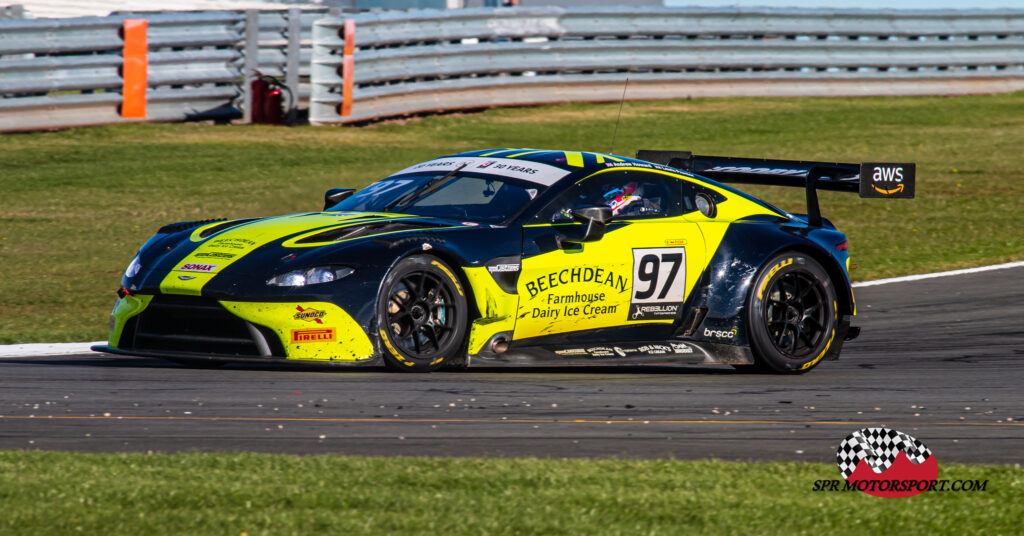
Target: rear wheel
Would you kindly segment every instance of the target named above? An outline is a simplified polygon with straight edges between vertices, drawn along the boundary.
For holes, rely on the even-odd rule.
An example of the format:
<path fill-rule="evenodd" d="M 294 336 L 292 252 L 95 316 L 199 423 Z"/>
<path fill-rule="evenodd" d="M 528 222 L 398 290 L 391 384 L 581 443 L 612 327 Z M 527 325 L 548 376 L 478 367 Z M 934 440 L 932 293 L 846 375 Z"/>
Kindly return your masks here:
<path fill-rule="evenodd" d="M 757 366 L 765 370 L 784 373 L 803 373 L 817 365 L 825 356 L 833 344 L 838 322 L 835 289 L 824 268 L 812 258 L 801 253 L 787 252 L 772 258 L 764 267 L 756 280 L 748 301 L 748 323 L 750 327 L 751 345 L 754 352 Z"/>
<path fill-rule="evenodd" d="M 468 314 L 468 308 L 464 289 L 451 268 L 439 259 L 428 256 L 413 256 L 400 261 L 385 278 L 377 308 L 378 335 L 384 359 L 389 366 L 402 370 L 419 372 L 435 370 L 456 358 L 465 348 Z"/>

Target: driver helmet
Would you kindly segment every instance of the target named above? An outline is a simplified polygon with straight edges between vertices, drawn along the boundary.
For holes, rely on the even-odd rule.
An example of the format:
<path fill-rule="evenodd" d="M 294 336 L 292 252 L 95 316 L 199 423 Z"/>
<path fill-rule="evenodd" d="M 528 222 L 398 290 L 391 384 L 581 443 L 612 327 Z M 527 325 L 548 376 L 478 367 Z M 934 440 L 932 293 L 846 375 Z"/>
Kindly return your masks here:
<path fill-rule="evenodd" d="M 620 187 L 614 188 L 605 193 L 603 197 L 607 205 L 612 208 L 613 216 L 615 216 L 638 204 L 643 204 L 643 198 L 639 195 L 637 182 L 633 182 Z"/>

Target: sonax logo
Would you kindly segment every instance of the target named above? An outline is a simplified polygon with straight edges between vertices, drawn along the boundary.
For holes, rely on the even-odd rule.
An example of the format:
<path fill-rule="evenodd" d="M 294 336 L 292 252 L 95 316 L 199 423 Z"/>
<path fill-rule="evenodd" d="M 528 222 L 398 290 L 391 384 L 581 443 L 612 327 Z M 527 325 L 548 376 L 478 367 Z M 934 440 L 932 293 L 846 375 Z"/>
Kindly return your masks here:
<path fill-rule="evenodd" d="M 301 343 L 320 342 L 334 342 L 336 339 L 336 332 L 334 328 L 324 328 L 322 329 L 313 329 L 291 330 L 291 342 L 297 344 Z"/>
<path fill-rule="evenodd" d="M 189 263 L 185 263 L 177 269 L 180 271 L 187 271 L 202 272 L 209 273 L 214 271 L 219 265 L 213 264 Z"/>
<path fill-rule="evenodd" d="M 294 315 L 293 318 L 297 320 L 302 320 L 308 322 L 315 322 L 318 324 L 323 324 L 321 319 L 326 316 L 327 312 L 311 308 L 303 308 L 300 304 L 295 307 L 297 311 Z"/>
<path fill-rule="evenodd" d="M 858 490 L 878 497 L 908 497 L 928 490 L 934 483 L 938 474 L 937 461 L 928 448 L 921 442 L 908 434 L 887 428 L 865 428 L 852 433 L 841 443 L 837 451 L 837 462 L 840 472 L 849 485 Z"/>

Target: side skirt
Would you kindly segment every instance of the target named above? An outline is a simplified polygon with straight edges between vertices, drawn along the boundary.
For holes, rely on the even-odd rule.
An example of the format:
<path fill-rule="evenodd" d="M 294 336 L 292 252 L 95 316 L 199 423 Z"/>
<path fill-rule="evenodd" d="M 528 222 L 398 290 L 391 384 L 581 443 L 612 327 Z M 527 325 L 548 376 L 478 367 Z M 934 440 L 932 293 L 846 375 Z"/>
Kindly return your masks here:
<path fill-rule="evenodd" d="M 483 352 L 470 356 L 470 365 L 545 366 L 624 364 L 717 364 L 740 365 L 755 363 L 750 347 L 692 341 L 665 341 L 633 342 L 614 344 L 605 343 L 590 345 L 554 346 L 542 347 L 538 346 L 518 347 L 513 343 L 509 350 L 500 354 L 492 352 Z"/>

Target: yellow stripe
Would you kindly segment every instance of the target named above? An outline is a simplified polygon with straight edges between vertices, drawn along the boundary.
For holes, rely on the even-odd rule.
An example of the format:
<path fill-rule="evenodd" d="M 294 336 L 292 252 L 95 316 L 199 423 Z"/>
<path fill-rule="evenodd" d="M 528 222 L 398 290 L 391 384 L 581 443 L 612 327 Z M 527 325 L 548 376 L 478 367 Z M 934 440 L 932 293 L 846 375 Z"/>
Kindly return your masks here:
<path fill-rule="evenodd" d="M 605 160 L 603 156 L 595 153 L 596 162 L 600 164 L 605 162 Z"/>
<path fill-rule="evenodd" d="M 490 156 L 505 152 L 515 150 L 513 149 L 509 149 L 505 148 L 507 149 L 502 149 L 479 155 L 480 156 Z"/>
<path fill-rule="evenodd" d="M 314 213 L 283 216 L 256 221 L 228 229 L 220 233 L 204 238 L 200 238 L 201 231 L 192 232 L 192 239 L 201 241 L 193 252 L 180 261 L 160 284 L 161 292 L 167 294 L 201 295 L 201 290 L 217 273 L 256 249 L 268 243 L 307 230 L 311 235 L 318 229 L 322 229 L 335 224 L 340 224 L 351 217 L 335 213 Z M 211 272 L 180 271 L 176 268 L 189 263 L 215 265 Z M 217 222 L 211 225 L 218 225 L 224 222 Z"/>
<path fill-rule="evenodd" d="M 530 154 L 549 152 L 546 150 L 529 150 L 522 152 L 518 153 L 509 155 L 506 155 L 506 158 L 514 158 L 525 155 Z"/>
<path fill-rule="evenodd" d="M 566 161 L 569 166 L 576 167 L 583 167 L 584 165 L 583 155 L 579 152 L 565 151 Z"/>

